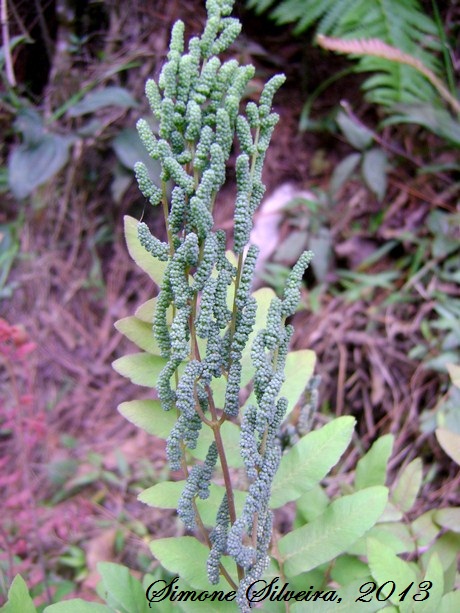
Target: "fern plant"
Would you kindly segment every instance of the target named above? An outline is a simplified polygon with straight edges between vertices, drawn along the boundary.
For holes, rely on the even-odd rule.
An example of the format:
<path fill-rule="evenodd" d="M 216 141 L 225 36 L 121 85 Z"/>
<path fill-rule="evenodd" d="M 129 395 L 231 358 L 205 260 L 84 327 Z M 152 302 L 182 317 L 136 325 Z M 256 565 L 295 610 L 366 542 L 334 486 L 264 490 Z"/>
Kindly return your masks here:
<path fill-rule="evenodd" d="M 423 10 L 418 0 L 383 0 L 372 2 L 365 0 L 325 0 L 321 2 L 314 0 L 283 0 L 273 9 L 274 0 L 247 0 L 247 6 L 256 10 L 259 14 L 271 8 L 270 16 L 279 24 L 295 23 L 294 33 L 300 33 L 316 23 L 316 34 L 345 39 L 376 39 L 416 58 L 422 62 L 424 66 L 436 75 L 443 71 L 436 54 L 441 48 L 438 25 Z M 436 92 L 428 79 L 410 65 L 393 62 L 387 58 L 368 55 L 357 60 L 356 71 L 375 73 L 362 84 L 369 102 L 387 106 L 397 103 L 411 104 L 421 102 L 433 102 L 436 98 Z"/>
<path fill-rule="evenodd" d="M 229 588 L 240 611 L 250 611 L 250 597 L 274 556 L 280 566 L 274 575 L 299 574 L 303 571 L 307 538 L 293 533 L 278 540 L 275 551 L 271 548 L 273 509 L 298 498 L 312 486 L 303 476 L 315 440 L 333 438 L 331 454 L 322 453 L 320 474 L 338 459 L 350 437 L 354 420 L 347 417 L 282 454 L 282 424 L 294 407 L 311 374 L 315 356 L 309 351 L 288 352 L 292 327 L 285 321 L 298 308 L 300 280 L 313 254 L 304 252 L 288 276 L 282 300 L 266 289 L 250 294 L 258 250 L 249 243 L 253 215 L 265 191 L 262 179 L 264 159 L 278 116 L 271 111 L 273 96 L 285 79 L 280 74 L 267 81 L 258 103 L 241 104 L 246 86 L 254 73 L 253 66 L 239 66 L 235 59 L 222 63 L 219 57 L 239 34 L 240 23 L 229 15 L 234 2 L 227 0 L 207 0 L 208 19 L 202 36 L 191 38 L 186 52 L 183 22 L 177 22 L 173 28 L 168 59 L 157 82 L 148 80 L 145 91 L 158 126 L 156 134 L 147 120 L 138 121 L 138 132 L 149 154 L 162 165 L 161 184 L 153 183 L 144 164 L 135 167 L 137 181 L 145 198 L 162 209 L 167 232 L 167 243 L 151 235 L 147 225 L 127 218 L 125 227 L 128 246 L 136 262 L 150 273 L 160 288 L 159 294 L 132 317 L 118 322 L 116 327 L 145 351 L 122 357 L 113 364 L 116 370 L 136 383 L 156 388 L 159 400 L 124 402 L 118 409 L 130 421 L 167 440 L 166 448 L 171 470 L 182 472 L 182 480 L 156 484 L 139 495 L 142 502 L 155 507 L 175 509 L 188 530 L 198 536 L 156 539 L 151 545 L 152 552 L 165 569 L 179 576 L 186 589 Z M 214 216 L 232 147 L 236 150 L 236 195 L 234 211 L 233 252 L 226 251 L 227 235 L 214 227 Z M 368 508 L 348 525 L 346 539 L 365 533 L 381 515 L 387 500 L 387 490 L 380 486 L 361 493 L 342 504 Z M 315 563 L 322 559 L 323 547 L 316 549 Z"/>

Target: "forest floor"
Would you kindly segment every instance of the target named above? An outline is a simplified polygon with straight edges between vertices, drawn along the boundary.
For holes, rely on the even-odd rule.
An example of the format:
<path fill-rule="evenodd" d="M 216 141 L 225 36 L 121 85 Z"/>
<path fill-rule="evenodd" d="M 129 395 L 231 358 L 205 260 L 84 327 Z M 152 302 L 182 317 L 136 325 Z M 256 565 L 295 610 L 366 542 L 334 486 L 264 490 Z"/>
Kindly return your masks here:
<path fill-rule="evenodd" d="M 187 32 L 200 32 L 205 17 L 201 2 L 180 3 L 156 2 L 150 10 L 122 2 L 111 12 L 93 50 L 56 54 L 40 104 L 42 109 L 55 109 L 81 85 L 94 81 L 126 86 L 141 106 L 127 111 L 105 110 L 98 117 L 102 126 L 95 136 L 78 140 L 72 149 L 71 160 L 59 174 L 19 205 L 8 192 L 1 195 L 0 224 L 18 227 L 18 251 L 1 300 L 0 317 L 18 329 L 3 331 L 3 347 L 27 347 L 14 355 L 11 368 L 0 370 L 5 416 L 14 397 L 15 414 L 5 417 L 0 436 L 2 503 L 0 568 L 7 583 L 18 571 L 46 598 L 45 574 L 49 590 L 73 591 L 82 597 L 94 595 L 98 560 L 121 561 L 140 574 L 150 566 L 149 537 L 184 534 L 176 515 L 147 508 L 136 500 L 137 492 L 167 476 L 163 443 L 134 428 L 117 413 L 117 405 L 126 400 L 151 397 L 151 390 L 133 386 L 112 369 L 111 362 L 135 348 L 114 329 L 114 321 L 127 316 L 158 291 L 128 256 L 123 234 L 123 215 L 142 217 L 160 236 L 165 229 L 153 210 L 146 210 L 133 179 L 118 192 L 113 182 L 123 174 L 111 143 L 115 135 L 147 113 L 142 86 L 148 76 L 157 75 L 167 49 L 170 26 L 179 17 L 186 22 Z M 437 212 L 458 213 L 451 176 L 419 174 L 420 165 L 440 159 L 440 145 L 433 136 L 421 137 L 407 129 L 402 146 L 406 155 L 392 155 L 385 196 L 381 202 L 356 176 L 332 195 L 330 186 L 333 169 L 353 149 L 338 133 L 299 131 L 299 119 L 308 94 L 344 63 L 312 46 L 310 41 L 250 15 L 240 7 L 244 35 L 233 51 L 240 61 L 254 63 L 258 71 L 248 94 L 256 99 L 265 79 L 282 70 L 288 77 L 274 104 L 281 117 L 268 154 L 265 175 L 268 197 L 287 184 L 292 194 L 304 193 L 283 210 L 277 229 L 279 250 L 266 278 L 277 289 L 296 256 L 285 238 L 322 234 L 327 239 L 317 256 L 323 264 L 307 276 L 302 298 L 303 307 L 294 317 L 294 348 L 310 348 L 317 353 L 316 374 L 320 376 L 318 410 L 312 425 L 318 426 L 334 415 L 351 414 L 357 419 L 356 435 L 336 474 L 346 480 L 361 455 L 381 434 L 392 433 L 395 438 L 388 479 L 417 456 L 423 459 L 426 476 L 414 513 L 419 514 L 433 507 L 460 505 L 458 472 L 437 443 L 429 422 L 440 403 L 448 399 L 449 379 L 444 364 L 457 354 L 445 347 L 434 322 L 442 321 L 441 294 L 455 301 L 459 296 L 458 285 L 429 272 L 443 261 L 430 252 L 430 221 Z M 312 107 L 316 118 L 326 118 L 344 99 L 372 127 L 379 120 L 374 109 L 364 103 L 359 88 L 361 78 L 355 75 L 328 88 Z M 231 233 L 233 204 L 230 189 L 219 203 L 217 224 Z M 106 76 L 109 68 L 130 63 L 135 67 Z M 309 192 L 316 209 L 304 199 Z M 385 135 L 390 145 L 395 132 Z"/>

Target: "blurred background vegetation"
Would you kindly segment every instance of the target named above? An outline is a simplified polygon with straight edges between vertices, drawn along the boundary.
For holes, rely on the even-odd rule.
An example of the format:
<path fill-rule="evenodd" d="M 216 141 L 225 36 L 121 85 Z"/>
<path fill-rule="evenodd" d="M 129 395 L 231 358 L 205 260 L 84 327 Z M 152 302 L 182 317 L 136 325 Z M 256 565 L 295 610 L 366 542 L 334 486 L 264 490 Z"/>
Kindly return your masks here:
<path fill-rule="evenodd" d="M 130 350 L 112 322 L 130 314 L 157 290 L 128 258 L 122 232 L 123 214 L 144 218 L 159 236 L 164 232 L 160 219 L 146 207 L 133 179 L 132 166 L 145 156 L 133 126 L 138 118 L 149 114 L 142 90 L 147 77 L 157 77 L 166 53 L 171 25 L 181 17 L 189 35 L 200 31 L 205 17 L 204 0 L 1 0 L 0 186 L 0 486 L 4 493 L 0 535 L 0 592 L 21 571 L 39 602 L 57 601 L 66 594 L 93 595 L 98 560 L 121 561 L 140 573 L 153 569 L 147 546 L 149 534 L 172 536 L 184 530 L 174 515 L 159 515 L 135 501 L 140 489 L 165 478 L 163 447 L 127 424 L 115 409 L 120 402 L 152 391 L 133 389 L 111 369 L 111 361 Z M 414 515 L 438 506 L 459 505 L 459 473 L 450 456 L 460 434 L 460 390 L 453 384 L 460 361 L 460 174 L 459 69 L 460 6 L 458 2 L 395 0 L 372 4 L 363 0 L 239 0 L 235 6 L 244 31 L 231 51 L 234 57 L 257 68 L 246 97 L 257 99 L 263 83 L 276 72 L 286 72 L 287 82 L 275 101 L 281 117 L 266 163 L 267 194 L 276 198 L 276 222 L 258 228 L 277 249 L 264 257 L 259 281 L 278 289 L 299 253 L 308 246 L 317 256 L 305 282 L 302 307 L 296 315 L 294 346 L 314 349 L 318 357 L 318 409 L 312 425 L 324 424 L 334 415 L 353 414 L 358 420 L 356 440 L 328 488 L 339 488 L 376 437 L 390 432 L 397 438 L 389 469 L 396 472 L 419 456 L 426 468 Z M 218 222 L 231 236 L 233 194 L 229 187 L 219 203 Z M 146 159 L 153 177 L 159 170 Z"/>

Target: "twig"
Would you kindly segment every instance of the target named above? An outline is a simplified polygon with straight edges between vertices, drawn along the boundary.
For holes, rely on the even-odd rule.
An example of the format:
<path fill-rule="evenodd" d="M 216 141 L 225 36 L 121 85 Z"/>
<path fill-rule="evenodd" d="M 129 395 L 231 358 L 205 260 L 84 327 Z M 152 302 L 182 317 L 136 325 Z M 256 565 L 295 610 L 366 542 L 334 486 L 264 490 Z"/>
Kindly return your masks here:
<path fill-rule="evenodd" d="M 7 0 L 1 0 L 1 4 L 0 8 L 1 16 L 0 14 L 2 32 L 3 46 L 5 61 L 6 74 L 8 82 L 11 87 L 15 87 L 17 83 L 15 78 L 10 46 L 10 40 L 8 24 L 8 17 Z"/>

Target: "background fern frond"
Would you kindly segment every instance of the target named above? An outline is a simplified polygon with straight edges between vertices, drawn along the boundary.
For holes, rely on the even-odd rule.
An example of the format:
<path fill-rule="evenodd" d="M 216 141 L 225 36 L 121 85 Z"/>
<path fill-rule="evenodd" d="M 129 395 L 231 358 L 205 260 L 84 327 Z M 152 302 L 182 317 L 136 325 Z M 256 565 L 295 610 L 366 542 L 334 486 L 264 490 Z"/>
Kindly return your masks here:
<path fill-rule="evenodd" d="M 275 0 L 247 0 L 246 5 L 248 8 L 253 9 L 258 14 L 260 14 L 269 8 L 274 4 Z"/>
<path fill-rule="evenodd" d="M 277 8 L 273 10 L 271 16 L 277 24 L 298 23 L 293 31 L 297 34 L 302 32 L 319 19 L 327 12 L 333 9 L 337 0 L 324 0 L 321 2 L 314 2 L 302 0 L 284 0 Z"/>
<path fill-rule="evenodd" d="M 386 60 L 393 64 L 402 64 L 408 67 L 415 69 L 419 74 L 424 76 L 438 92 L 445 101 L 449 103 L 455 112 L 460 114 L 460 102 L 451 94 L 447 88 L 431 69 L 429 69 L 420 59 L 402 51 L 377 39 L 361 40 L 354 39 L 347 40 L 329 37 L 320 34 L 317 38 L 318 44 L 323 48 L 342 53 L 361 56 L 370 56 L 367 63 L 366 70 L 375 70 L 372 64 L 369 66 L 370 57 Z M 419 83 L 419 79 L 415 79 L 411 73 L 406 80 L 410 87 L 414 95 L 416 101 L 420 99 L 420 88 L 424 85 Z M 386 72 L 391 72 L 389 67 Z M 378 70 L 382 70 L 381 66 Z"/>
<path fill-rule="evenodd" d="M 369 56 L 361 59 L 356 67 L 356 71 L 369 72 L 375 73 L 363 83 L 362 88 L 366 94 L 366 98 L 369 102 L 386 107 L 391 107 L 396 104 L 417 104 L 423 101 L 433 104 L 436 98 L 434 89 L 426 79 L 412 67 L 395 63 L 384 59 Z"/>
<path fill-rule="evenodd" d="M 426 69 L 437 78 L 442 71 L 437 55 L 442 47 L 436 22 L 424 12 L 418 0 L 380 0 L 372 2 L 364 0 L 282 0 L 269 14 L 279 24 L 296 23 L 294 32 L 299 33 L 316 23 L 316 35 L 325 35 L 343 39 L 376 39 L 421 61 Z M 369 101 L 387 106 L 397 103 L 432 102 L 436 101 L 436 92 L 427 80 L 427 74 L 415 69 L 413 65 L 395 62 L 375 54 L 373 57 L 364 56 L 359 59 L 356 68 L 358 72 L 370 71 L 378 73 L 366 81 L 363 86 Z M 247 5 L 261 12 L 274 5 L 270 0 L 248 0 Z"/>

